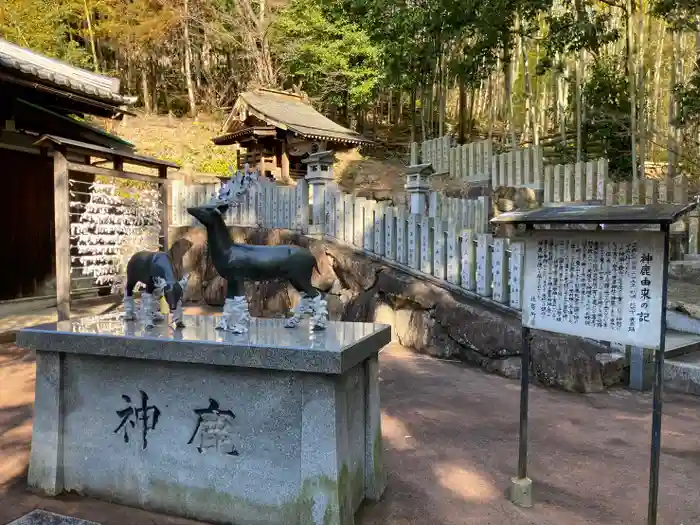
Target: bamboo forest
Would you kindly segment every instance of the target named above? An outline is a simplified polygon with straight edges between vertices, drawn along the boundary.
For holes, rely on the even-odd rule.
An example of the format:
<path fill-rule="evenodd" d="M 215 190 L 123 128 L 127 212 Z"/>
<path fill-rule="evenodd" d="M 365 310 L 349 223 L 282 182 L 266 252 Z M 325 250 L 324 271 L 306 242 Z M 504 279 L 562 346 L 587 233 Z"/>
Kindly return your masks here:
<path fill-rule="evenodd" d="M 698 156 L 700 129 L 700 3 L 692 0 L 302 0 L 5 0 L 0 7 L 0 38 L 92 70 L 121 77 L 125 92 L 139 95 L 139 103 L 145 113 L 168 113 L 178 116 L 228 110 L 240 92 L 259 86 L 301 91 L 328 117 L 387 144 L 418 142 L 452 133 L 459 143 L 489 138 L 504 148 L 530 144 L 541 145 L 549 158 L 565 164 L 604 156 L 610 159 L 610 176 L 624 181 L 641 174 L 644 166 L 662 163 L 670 176 L 681 172 L 692 178 L 700 172 Z"/>

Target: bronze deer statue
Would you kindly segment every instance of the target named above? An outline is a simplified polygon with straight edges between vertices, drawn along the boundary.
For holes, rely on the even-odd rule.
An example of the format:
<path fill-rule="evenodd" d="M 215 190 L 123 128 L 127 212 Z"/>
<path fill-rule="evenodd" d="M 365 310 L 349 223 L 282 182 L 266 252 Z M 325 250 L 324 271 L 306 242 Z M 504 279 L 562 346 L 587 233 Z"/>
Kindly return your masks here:
<path fill-rule="evenodd" d="M 285 322 L 285 327 L 296 328 L 305 314 L 311 314 L 310 325 L 311 330 L 324 330 L 328 321 L 327 303 L 311 282 L 314 269 L 318 270 L 315 257 L 307 248 L 289 245 L 269 246 L 238 244 L 232 241 L 222 216 L 230 206 L 238 205 L 240 198 L 254 185 L 258 184 L 258 172 L 249 172 L 246 165 L 245 173 L 234 173 L 229 181 L 223 185 L 218 195 L 207 205 L 188 208 L 187 212 L 206 227 L 209 251 L 216 271 L 228 282 L 223 315 L 217 328 L 235 333 L 245 333 L 250 317 L 244 290 L 244 280 L 257 281 L 275 279 L 285 279 L 299 292 L 301 299 Z"/>
<path fill-rule="evenodd" d="M 146 328 L 152 328 L 154 323 L 166 319 L 160 312 L 160 298 L 165 295 L 172 317 L 171 321 L 178 328 L 184 328 L 183 317 L 182 298 L 188 282 L 187 274 L 179 282 L 175 277 L 171 260 L 167 253 L 161 252 L 140 251 L 134 254 L 129 260 L 126 270 L 126 283 L 124 291 L 124 320 L 133 320 L 137 318 L 133 293 L 138 283 L 145 284 L 145 289 L 141 295 L 141 310 Z"/>

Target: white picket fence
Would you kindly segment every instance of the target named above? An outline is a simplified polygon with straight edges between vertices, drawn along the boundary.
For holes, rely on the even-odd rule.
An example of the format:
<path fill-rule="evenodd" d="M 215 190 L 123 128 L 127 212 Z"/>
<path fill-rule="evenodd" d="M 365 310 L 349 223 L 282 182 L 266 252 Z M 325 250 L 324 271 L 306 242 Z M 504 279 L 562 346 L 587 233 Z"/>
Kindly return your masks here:
<path fill-rule="evenodd" d="M 451 136 L 411 144 L 411 163 L 430 163 L 436 174 L 446 174 L 457 180 L 462 180 L 466 183 L 490 183 L 491 188 L 506 187 L 525 187 L 543 191 L 542 202 L 544 206 L 589 201 L 600 201 L 608 205 L 621 204 L 648 204 L 670 202 L 681 204 L 688 203 L 688 181 L 683 175 L 672 178 L 650 178 L 625 182 L 615 182 L 609 178 L 608 160 L 604 158 L 583 162 L 560 165 L 545 165 L 540 146 L 513 149 L 507 152 L 493 155 L 493 143 L 487 140 L 461 145 L 455 145 Z"/>
<path fill-rule="evenodd" d="M 383 258 L 414 273 L 428 275 L 517 310 L 521 308 L 522 261 L 524 252 L 521 242 L 511 242 L 507 239 L 493 237 L 488 231 L 489 198 L 483 196 L 473 200 L 459 199 L 441 199 L 437 193 L 431 194 L 428 215 L 410 214 L 405 208 L 388 206 L 383 203 L 345 195 L 331 189 L 326 191 L 324 205 L 326 218 L 323 232 L 328 238 Z"/>
<path fill-rule="evenodd" d="M 295 188 L 263 182 L 259 190 L 250 193 L 238 207 L 228 212 L 224 221 L 229 225 L 290 229 L 304 232 L 315 231 L 334 241 L 382 258 L 419 276 L 426 275 L 517 310 L 521 308 L 521 287 L 524 249 L 522 243 L 494 237 L 489 231 L 490 200 L 487 196 L 474 199 L 451 199 L 434 192 L 429 195 L 428 214 L 413 214 L 403 206 L 391 206 L 385 201 L 376 201 L 343 193 L 331 183 L 323 191 L 322 199 L 313 199 L 305 181 L 300 181 Z M 204 204 L 219 187 L 215 185 L 184 186 L 176 180 L 173 185 L 171 225 L 176 226 L 191 226 L 197 223 L 186 211 L 187 207 Z"/>
<path fill-rule="evenodd" d="M 553 206 L 595 201 L 608 205 L 625 205 L 666 203 L 689 204 L 688 181 L 685 176 L 653 178 L 663 174 L 663 170 L 646 170 L 651 176 L 644 179 L 625 182 L 617 182 L 610 179 L 608 161 L 604 158 L 583 162 L 560 165 L 545 165 L 541 147 L 535 146 L 514 149 L 505 153 L 493 154 L 494 145 L 489 140 L 456 146 L 452 137 L 447 136 L 411 144 L 411 164 L 430 163 L 436 174 L 445 174 L 468 185 L 489 186 L 493 189 L 501 187 L 529 188 L 536 190 L 543 206 Z M 700 218 L 696 212 L 673 225 L 673 231 L 677 233 L 687 232 L 687 242 L 683 249 L 685 254 L 694 258 L 700 257 Z"/>
<path fill-rule="evenodd" d="M 307 230 L 309 223 L 309 200 L 308 187 L 305 183 L 294 186 L 282 186 L 263 181 L 258 189 L 253 189 L 244 196 L 239 206 L 229 208 L 224 218 L 226 225 L 253 226 L 302 230 Z M 186 185 L 179 181 L 171 182 L 172 199 L 171 226 L 193 226 L 199 223 L 187 212 L 187 208 L 206 204 L 218 191 L 221 184 L 204 184 Z"/>
<path fill-rule="evenodd" d="M 500 154 L 493 154 L 493 141 L 485 140 L 462 145 L 454 145 L 452 137 L 446 136 L 422 142 L 420 146 L 416 143 L 411 143 L 411 163 L 430 163 L 436 174 L 446 174 L 455 179 L 464 181 L 469 184 L 489 184 L 494 188 L 501 186 L 522 187 L 541 189 L 544 183 L 542 148 L 537 146 L 516 149 Z"/>

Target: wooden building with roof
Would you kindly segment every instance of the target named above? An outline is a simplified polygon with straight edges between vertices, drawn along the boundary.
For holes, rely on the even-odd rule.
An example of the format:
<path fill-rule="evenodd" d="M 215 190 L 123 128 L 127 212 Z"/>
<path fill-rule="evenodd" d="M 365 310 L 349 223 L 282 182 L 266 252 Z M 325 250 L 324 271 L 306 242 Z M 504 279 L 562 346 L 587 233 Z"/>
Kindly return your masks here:
<path fill-rule="evenodd" d="M 245 154 L 239 157 L 239 169 L 246 163 L 264 175 L 278 179 L 303 177 L 307 172 L 302 160 L 312 153 L 329 150 L 339 152 L 372 142 L 359 134 L 332 121 L 313 108 L 303 96 L 289 92 L 262 88 L 241 93 L 223 127 L 225 133 L 212 140 L 217 145 L 238 145 L 246 150 Z"/>
<path fill-rule="evenodd" d="M 0 301 L 34 298 L 52 289 L 59 311 L 59 320 L 70 315 L 71 269 L 69 179 L 90 182 L 98 175 L 151 182 L 159 185 L 164 202 L 162 242 L 167 246 L 167 170 L 178 165 L 137 154 L 134 145 L 84 120 L 89 115 L 117 119 L 129 113 L 128 107 L 137 99 L 120 94 L 120 80 L 76 68 L 0 39 L 0 170 L 2 177 L 3 204 L 0 208 L 0 220 L 4 226 L 2 243 L 6 246 L 0 259 Z M 130 172 L 124 167 L 130 164 L 150 168 L 139 173 Z"/>

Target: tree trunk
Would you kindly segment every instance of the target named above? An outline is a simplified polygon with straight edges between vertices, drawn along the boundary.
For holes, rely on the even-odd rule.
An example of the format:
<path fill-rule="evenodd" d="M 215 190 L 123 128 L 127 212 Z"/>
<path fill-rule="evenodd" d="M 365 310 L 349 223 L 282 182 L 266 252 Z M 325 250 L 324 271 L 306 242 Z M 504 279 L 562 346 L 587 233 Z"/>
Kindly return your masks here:
<path fill-rule="evenodd" d="M 505 99 L 504 101 L 506 109 L 504 143 L 507 143 L 507 135 L 510 135 L 510 148 L 516 148 L 516 133 L 514 123 L 514 114 L 512 89 L 513 83 L 512 49 L 509 45 L 504 48 L 504 60 L 505 90 Z"/>
<path fill-rule="evenodd" d="M 144 110 L 146 114 L 150 114 L 152 110 L 152 101 L 151 94 L 149 88 L 149 77 L 150 69 L 148 66 L 148 59 L 143 59 L 141 67 L 141 82 L 142 98 L 144 106 Z"/>
<path fill-rule="evenodd" d="M 379 130 L 379 121 L 380 119 L 382 106 L 381 101 L 381 96 L 374 104 L 373 132 L 375 140 L 378 136 Z"/>
<path fill-rule="evenodd" d="M 421 123 L 422 141 L 427 141 L 430 137 L 428 136 L 427 127 L 429 115 L 426 115 L 426 112 L 430 110 L 430 106 L 432 106 L 431 99 L 432 101 L 432 83 L 430 90 L 426 89 L 424 85 L 421 89 Z"/>
<path fill-rule="evenodd" d="M 410 102 L 410 142 L 416 142 L 416 118 L 417 92 L 417 88 L 414 86 L 411 91 Z"/>
<path fill-rule="evenodd" d="M 159 78 L 157 74 L 158 69 L 158 65 L 157 61 L 151 61 L 149 70 L 150 80 L 150 84 L 152 88 L 152 109 L 155 114 L 158 114 L 159 102 Z"/>
<path fill-rule="evenodd" d="M 549 117 L 545 108 L 551 107 L 550 102 L 554 107 L 555 103 L 554 91 L 550 89 L 550 83 L 541 78 L 538 81 L 539 90 L 537 107 L 536 110 L 538 115 L 537 120 L 539 128 L 538 129 L 538 142 L 539 144 L 539 139 L 542 135 L 546 136 L 549 134 L 550 126 Z"/>
<path fill-rule="evenodd" d="M 662 128 L 659 112 L 661 93 L 660 89 L 661 71 L 663 65 L 662 61 L 664 53 L 664 46 L 666 34 L 666 24 L 664 21 L 660 21 L 661 27 L 661 33 L 655 59 L 653 82 L 653 109 L 651 112 L 650 121 L 654 130 L 654 134 L 655 142 L 659 143 L 658 130 Z M 658 149 L 658 144 L 654 149 Z"/>
<path fill-rule="evenodd" d="M 565 146 L 567 142 L 566 125 L 567 95 L 568 64 L 566 65 L 565 59 L 558 55 L 558 59 L 562 61 L 563 71 L 562 73 L 557 73 L 557 105 L 559 132 L 562 146 Z"/>
<path fill-rule="evenodd" d="M 393 110 L 393 90 L 389 88 L 388 93 L 388 97 L 387 118 L 387 122 L 388 126 L 392 126 Z"/>
<path fill-rule="evenodd" d="M 679 73 L 680 35 L 677 31 L 672 31 L 672 38 L 671 69 L 669 79 L 669 106 L 668 127 L 669 131 L 668 138 L 668 176 L 673 177 L 676 175 L 678 139 L 678 129 L 675 122 L 678 108 L 674 89 L 678 81 Z"/>
<path fill-rule="evenodd" d="M 639 102 L 638 120 L 637 124 L 638 134 L 638 159 L 639 167 L 637 175 L 640 179 L 645 176 L 646 141 L 646 92 L 645 85 L 646 81 L 645 64 L 644 9 L 644 0 L 639 0 L 638 13 L 638 43 L 636 47 L 638 55 L 637 70 L 637 90 L 636 97 Z"/>
<path fill-rule="evenodd" d="M 535 113 L 535 109 L 532 102 L 532 90 L 531 79 L 529 71 L 529 64 L 528 47 L 520 36 L 520 46 L 523 64 L 523 85 L 525 100 L 525 108 L 526 116 L 523 128 L 523 140 L 528 140 L 532 133 L 532 142 L 536 145 L 539 141 Z"/>
<path fill-rule="evenodd" d="M 466 124 L 465 120 L 466 116 L 466 83 L 463 77 L 460 74 L 459 83 L 459 94 L 458 117 L 458 128 L 459 132 L 458 141 L 459 144 L 466 144 Z"/>
<path fill-rule="evenodd" d="M 399 88 L 398 93 L 398 97 L 396 107 L 396 113 L 394 121 L 397 125 L 401 125 L 403 122 L 403 90 Z M 413 109 L 415 112 L 415 107 Z"/>
<path fill-rule="evenodd" d="M 583 121 L 582 116 L 583 112 L 582 105 L 582 86 L 584 75 L 584 71 L 585 50 L 581 50 L 575 64 L 576 69 L 575 88 L 575 112 L 576 134 L 576 163 L 582 162 L 583 158 L 583 135 L 582 131 Z"/>
<path fill-rule="evenodd" d="M 639 168 L 637 160 L 637 150 L 636 145 L 637 141 L 636 102 L 636 85 L 635 62 L 635 56 L 633 28 L 633 0 L 626 0 L 626 29 L 628 81 L 630 104 L 630 114 L 629 118 L 631 147 L 632 177 L 637 177 Z"/>
<path fill-rule="evenodd" d="M 447 86 L 445 60 L 445 54 L 443 46 L 441 46 L 440 53 L 439 72 L 440 76 L 439 89 L 439 119 L 438 136 L 443 137 L 445 134 L 446 106 Z"/>
<path fill-rule="evenodd" d="M 98 72 L 100 71 L 99 63 L 96 50 L 94 33 L 92 26 L 90 11 L 88 4 L 88 0 L 84 0 L 84 7 L 91 49 L 92 54 L 93 58 L 93 66 L 95 71 Z"/>
<path fill-rule="evenodd" d="M 467 121 L 466 125 L 467 129 L 466 135 L 469 142 L 471 142 L 471 138 L 473 126 L 474 119 L 475 97 L 475 91 L 472 87 L 470 94 L 470 103 Z"/>
<path fill-rule="evenodd" d="M 191 116 L 196 116 L 196 104 L 195 91 L 192 76 L 192 54 L 189 30 L 189 0 L 184 0 L 184 14 L 183 21 L 184 43 L 184 66 L 190 111 Z"/>
<path fill-rule="evenodd" d="M 496 115 L 496 105 L 499 98 L 496 91 L 497 91 L 498 72 L 500 71 L 500 59 L 497 59 L 497 63 L 495 71 L 490 75 L 488 91 L 489 89 L 488 102 L 489 114 L 487 136 L 489 141 L 493 139 L 493 133 Z"/>

